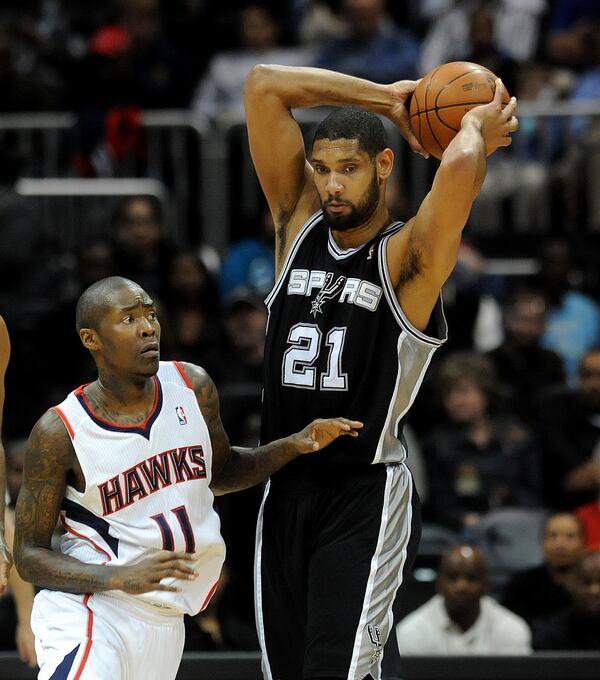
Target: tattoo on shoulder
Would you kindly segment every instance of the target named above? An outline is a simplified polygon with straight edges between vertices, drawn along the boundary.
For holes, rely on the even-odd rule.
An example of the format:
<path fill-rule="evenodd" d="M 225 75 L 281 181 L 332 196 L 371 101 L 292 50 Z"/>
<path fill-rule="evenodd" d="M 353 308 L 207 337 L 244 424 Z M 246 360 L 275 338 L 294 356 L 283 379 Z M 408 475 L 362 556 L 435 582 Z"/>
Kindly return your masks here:
<path fill-rule="evenodd" d="M 203 415 L 210 429 L 211 424 L 215 423 L 219 416 L 219 401 L 217 389 L 214 383 L 206 371 L 201 367 L 190 364 L 184 364 L 185 371 L 188 378 L 191 382 Z"/>

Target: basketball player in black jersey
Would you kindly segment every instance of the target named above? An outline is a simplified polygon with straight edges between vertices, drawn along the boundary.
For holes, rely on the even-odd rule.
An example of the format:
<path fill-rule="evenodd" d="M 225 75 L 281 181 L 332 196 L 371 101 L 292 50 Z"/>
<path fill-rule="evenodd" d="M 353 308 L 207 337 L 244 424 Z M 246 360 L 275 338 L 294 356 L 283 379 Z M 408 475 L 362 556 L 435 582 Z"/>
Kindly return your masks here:
<path fill-rule="evenodd" d="M 250 72 L 245 82 L 245 102 L 251 155 L 274 220 L 276 235 L 276 285 L 269 296 L 262 440 L 268 441 L 294 429 L 308 416 L 342 412 L 365 423 L 358 439 L 333 442 L 328 457 L 299 459 L 272 476 L 266 490 L 257 530 L 256 579 L 257 624 L 263 655 L 263 673 L 268 680 L 346 678 L 357 680 L 380 678 L 382 653 L 392 622 L 391 605 L 420 536 L 418 502 L 405 461 L 402 426 L 432 355 L 447 337 L 439 291 L 455 265 L 462 231 L 486 173 L 486 156 L 509 143 L 517 126 L 515 98 L 502 108 L 503 84 L 497 80 L 494 100 L 465 114 L 460 131 L 445 152 L 430 191 L 415 216 L 405 224 L 391 221 L 385 202 L 386 183 L 395 162 L 377 114 L 385 115 L 397 125 L 413 150 L 426 155 L 410 129 L 405 103 L 417 84 L 408 80 L 386 86 L 319 69 L 259 65 Z M 290 109 L 322 105 L 341 106 L 317 127 L 308 162 L 302 135 Z"/>

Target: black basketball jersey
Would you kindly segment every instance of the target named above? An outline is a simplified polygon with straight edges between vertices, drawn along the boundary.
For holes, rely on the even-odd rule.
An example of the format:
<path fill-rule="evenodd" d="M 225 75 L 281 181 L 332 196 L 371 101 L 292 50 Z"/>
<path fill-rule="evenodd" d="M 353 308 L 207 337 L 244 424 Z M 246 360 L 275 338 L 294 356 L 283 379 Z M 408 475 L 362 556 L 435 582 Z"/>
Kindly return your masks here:
<path fill-rule="evenodd" d="M 407 454 L 401 437 L 403 422 L 420 386 L 433 353 L 446 340 L 446 326 L 440 298 L 437 303 L 425 334 L 413 327 L 402 312 L 389 276 L 386 257 L 387 240 L 404 225 L 394 222 L 370 241 L 357 248 L 341 250 L 324 224 L 320 210 L 305 223 L 293 243 L 277 281 L 266 301 L 269 312 L 265 353 L 265 375 L 261 440 L 268 442 L 300 430 L 315 418 L 340 416 L 362 421 L 365 425 L 357 438 L 341 437 L 321 452 L 301 456 L 275 474 L 274 481 L 322 482 L 334 475 L 355 473 L 358 466 L 382 462 L 402 462 Z"/>

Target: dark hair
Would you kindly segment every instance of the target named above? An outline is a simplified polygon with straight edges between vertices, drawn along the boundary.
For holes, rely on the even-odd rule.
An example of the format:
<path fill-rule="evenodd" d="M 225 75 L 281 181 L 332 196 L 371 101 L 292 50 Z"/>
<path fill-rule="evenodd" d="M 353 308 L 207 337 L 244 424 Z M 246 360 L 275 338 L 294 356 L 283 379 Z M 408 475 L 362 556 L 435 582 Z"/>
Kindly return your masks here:
<path fill-rule="evenodd" d="M 378 116 L 364 109 L 357 107 L 344 107 L 336 109 L 331 113 L 318 125 L 313 138 L 313 144 L 320 139 L 336 140 L 341 139 L 358 139 L 360 150 L 367 152 L 372 159 L 374 157 L 388 146 L 386 135 L 383 125 Z"/>
<path fill-rule="evenodd" d="M 141 201 L 147 204 L 151 209 L 154 220 L 158 225 L 162 225 L 163 219 L 163 208 L 161 202 L 156 196 L 150 195 L 133 195 L 125 198 L 119 202 L 113 214 L 112 224 L 114 228 L 120 225 L 126 218 L 128 206 L 133 202 L 137 201 Z"/>
<path fill-rule="evenodd" d="M 113 292 L 128 286 L 139 286 L 134 282 L 121 276 L 113 276 L 99 280 L 92 284 L 82 293 L 77 302 L 76 309 L 76 328 L 78 332 L 83 328 L 90 328 L 97 329 L 104 313 L 111 303 L 110 299 Z"/>
<path fill-rule="evenodd" d="M 438 369 L 437 384 L 439 395 L 443 398 L 454 385 L 462 379 L 466 379 L 472 383 L 485 394 L 489 402 L 493 404 L 497 399 L 499 390 L 495 368 L 491 360 L 487 357 L 468 352 L 456 352 L 447 356 Z"/>

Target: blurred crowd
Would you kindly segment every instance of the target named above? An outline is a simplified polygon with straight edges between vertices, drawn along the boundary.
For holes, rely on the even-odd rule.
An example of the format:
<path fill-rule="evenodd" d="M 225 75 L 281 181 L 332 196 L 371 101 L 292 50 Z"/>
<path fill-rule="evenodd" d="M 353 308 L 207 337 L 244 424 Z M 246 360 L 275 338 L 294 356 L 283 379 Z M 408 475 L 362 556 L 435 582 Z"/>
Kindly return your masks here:
<path fill-rule="evenodd" d="M 434 360 L 408 420 L 409 461 L 422 501 L 426 532 L 411 582 L 397 611 L 399 650 L 412 654 L 527 653 L 533 649 L 600 649 L 600 247 L 592 235 L 556 233 L 535 243 L 535 265 L 529 274 L 495 275 L 467 229 L 456 270 L 443 289 L 450 339 Z M 98 175 L 92 152 L 101 137 L 118 150 L 124 122 L 133 127 L 140 109 L 190 108 L 213 119 L 242 115 L 242 82 L 256 62 L 320 66 L 383 82 L 417 77 L 441 62 L 464 59 L 483 64 L 502 77 L 509 91 L 525 99 L 546 101 L 600 99 L 600 2 L 596 0 L 418 0 L 386 3 L 382 0 L 290 0 L 259 3 L 194 0 L 125 0 L 99 3 L 88 0 L 4 0 L 0 9 L 0 112 L 71 110 L 79 115 L 80 152 L 76 165 L 79 175 Z M 267 315 L 263 300 L 273 284 L 273 237 L 271 219 L 262 207 L 243 238 L 232 244 L 222 262 L 197 242 L 183 249 L 171 237 L 163 204 L 152 196 L 132 196 L 119 202 L 98 236 L 50 259 L 38 234 L 35 207 L 14 190 L 21 160 L 9 140 L 2 138 L 0 173 L 0 311 L 9 325 L 13 349 L 6 387 L 5 432 L 10 503 L 15 505 L 27 436 L 37 417 L 77 386 L 95 378 L 94 366 L 75 333 L 74 310 L 79 293 L 97 279 L 118 273 L 139 283 L 157 300 L 162 328 L 162 356 L 204 365 L 218 386 L 225 429 L 234 445 L 257 443 L 260 421 L 263 344 Z M 252 586 L 254 526 L 261 495 L 260 487 L 217 499 L 228 556 L 225 577 L 209 609 L 188 622 L 188 649 L 256 649 Z M 583 133 L 590 122 L 583 118 L 551 128 L 555 153 L 571 149 L 565 140 Z M 0 601 L 0 645 L 12 646 L 15 615 L 6 599 Z M 514 167 L 493 169 L 497 183 L 515 180 Z M 535 129 L 523 121 L 521 134 L 533 149 L 538 142 Z M 433 625 L 440 627 L 435 637 L 421 632 Z"/>

